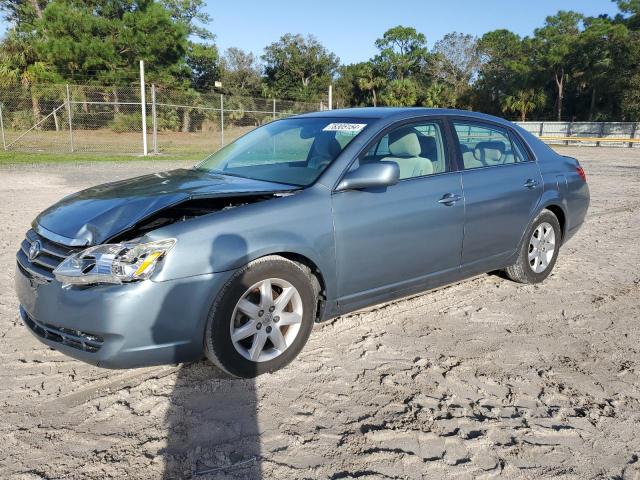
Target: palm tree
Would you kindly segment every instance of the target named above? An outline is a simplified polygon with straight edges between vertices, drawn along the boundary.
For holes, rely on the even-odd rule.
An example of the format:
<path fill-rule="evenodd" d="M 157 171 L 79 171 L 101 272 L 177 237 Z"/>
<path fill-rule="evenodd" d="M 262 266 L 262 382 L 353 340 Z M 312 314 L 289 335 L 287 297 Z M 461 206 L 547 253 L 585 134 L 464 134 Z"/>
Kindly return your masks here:
<path fill-rule="evenodd" d="M 544 92 L 531 89 L 520 90 L 515 93 L 515 95 L 506 96 L 503 102 L 502 109 L 503 112 L 518 112 L 520 115 L 520 121 L 526 121 L 526 115 L 532 111 L 544 105 L 546 98 Z"/>
<path fill-rule="evenodd" d="M 21 37 L 14 32 L 10 32 L 5 38 L 0 47 L 0 87 L 7 88 L 23 88 L 31 93 L 31 106 L 33 114 L 33 122 L 37 123 L 41 117 L 40 100 L 40 93 L 35 86 L 42 80 L 53 80 L 57 77 L 51 70 L 49 66 L 42 62 L 36 61 L 33 45 L 30 42 L 30 38 Z"/>
<path fill-rule="evenodd" d="M 377 107 L 377 90 L 384 85 L 384 79 L 378 75 L 374 68 L 369 64 L 363 64 L 358 76 L 358 87 L 363 91 L 370 91 L 372 95 L 373 106 Z"/>
<path fill-rule="evenodd" d="M 455 108 L 456 100 L 456 95 L 453 88 L 440 82 L 430 84 L 427 88 L 423 90 L 423 97 L 421 103 L 422 106 L 434 108 Z"/>

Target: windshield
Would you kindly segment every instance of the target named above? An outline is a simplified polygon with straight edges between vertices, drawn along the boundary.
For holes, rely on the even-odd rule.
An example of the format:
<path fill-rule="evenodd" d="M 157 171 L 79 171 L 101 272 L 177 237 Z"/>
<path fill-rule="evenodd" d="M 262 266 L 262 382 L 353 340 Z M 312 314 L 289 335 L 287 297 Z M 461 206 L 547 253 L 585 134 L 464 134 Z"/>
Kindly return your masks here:
<path fill-rule="evenodd" d="M 243 136 L 213 154 L 195 168 L 216 173 L 299 186 L 307 186 L 314 182 L 327 167 L 342 151 L 367 125 L 364 121 L 357 119 L 333 118 L 290 118 L 273 122 L 258 128 Z"/>

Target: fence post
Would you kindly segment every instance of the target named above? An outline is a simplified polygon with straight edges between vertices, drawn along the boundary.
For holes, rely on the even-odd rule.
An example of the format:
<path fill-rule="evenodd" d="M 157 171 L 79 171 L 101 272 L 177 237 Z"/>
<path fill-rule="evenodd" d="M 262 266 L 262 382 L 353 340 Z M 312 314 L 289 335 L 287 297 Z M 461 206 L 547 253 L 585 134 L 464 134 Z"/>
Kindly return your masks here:
<path fill-rule="evenodd" d="M 5 152 L 7 150 L 5 134 L 4 130 L 3 117 L 2 109 L 2 105 L 0 102 L 0 129 L 2 136 L 2 138 L 3 148 Z"/>
<path fill-rule="evenodd" d="M 539 135 L 541 138 L 544 134 L 544 123 L 542 120 L 540 123 Z"/>
<path fill-rule="evenodd" d="M 572 132 L 572 121 L 570 121 L 567 127 L 567 137 L 570 137 Z M 566 141 L 566 146 L 569 146 L 569 140 Z"/>
<path fill-rule="evenodd" d="M 54 108 L 52 112 L 53 114 L 54 121 L 56 132 L 60 131 L 59 130 L 59 124 L 56 112 L 57 108 L 58 107 Z"/>
<path fill-rule="evenodd" d="M 221 129 L 221 147 L 224 146 L 224 105 L 223 94 L 221 94 L 220 97 L 220 103 L 221 123 L 220 121 Z"/>
<path fill-rule="evenodd" d="M 71 100 L 70 93 L 69 84 L 66 84 L 66 98 L 68 118 L 69 128 L 70 147 L 72 154 L 74 151 L 74 140 L 72 126 L 72 121 Z"/>
<path fill-rule="evenodd" d="M 634 139 L 635 137 L 638 122 L 634 122 L 632 126 L 630 137 L 630 139 Z M 633 148 L 634 144 L 633 142 L 629 142 L 629 148 Z"/>
<path fill-rule="evenodd" d="M 276 120 L 276 100 L 277 99 L 273 98 L 273 120 Z"/>
<path fill-rule="evenodd" d="M 152 141 L 153 153 L 156 154 L 158 153 L 157 146 L 157 122 L 156 99 L 156 93 L 155 84 L 151 84 L 152 106 Z"/>
<path fill-rule="evenodd" d="M 142 124 L 143 146 L 143 156 L 147 156 L 148 152 L 147 140 L 146 121 L 146 101 L 145 90 L 144 67 L 144 61 L 140 59 L 140 86 L 141 104 Z"/>
<path fill-rule="evenodd" d="M 598 138 L 604 138 L 605 122 L 601 122 L 600 125 L 599 133 L 598 134 Z M 597 147 L 601 146 L 601 142 L 597 141 L 596 144 Z"/>

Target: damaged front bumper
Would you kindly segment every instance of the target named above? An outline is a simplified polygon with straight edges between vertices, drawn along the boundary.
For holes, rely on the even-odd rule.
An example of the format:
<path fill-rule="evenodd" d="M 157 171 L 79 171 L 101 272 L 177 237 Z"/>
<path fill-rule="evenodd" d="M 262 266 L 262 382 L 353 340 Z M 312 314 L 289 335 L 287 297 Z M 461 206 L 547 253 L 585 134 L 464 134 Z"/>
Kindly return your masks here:
<path fill-rule="evenodd" d="M 65 288 L 56 280 L 41 283 L 17 266 L 15 277 L 16 290 L 20 304 L 20 314 L 26 326 L 40 341 L 69 356 L 100 367 L 111 368 L 127 368 L 192 361 L 202 358 L 205 324 L 211 304 L 226 281 L 233 275 L 233 271 L 209 274 L 162 282 L 149 280 L 119 285 L 101 285 Z"/>

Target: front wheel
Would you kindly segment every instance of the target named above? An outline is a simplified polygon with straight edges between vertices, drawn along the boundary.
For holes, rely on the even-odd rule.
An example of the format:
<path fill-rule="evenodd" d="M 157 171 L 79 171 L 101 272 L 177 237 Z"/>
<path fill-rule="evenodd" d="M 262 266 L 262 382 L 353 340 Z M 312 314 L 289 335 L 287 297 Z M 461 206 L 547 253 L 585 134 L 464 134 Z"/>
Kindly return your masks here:
<path fill-rule="evenodd" d="M 557 217 L 550 211 L 545 209 L 536 217 L 529 227 L 523 241 L 515 264 L 506 268 L 505 272 L 510 279 L 517 282 L 531 284 L 542 282 L 551 272 L 555 264 L 558 255 L 561 239 L 561 229 Z"/>
<path fill-rule="evenodd" d="M 248 378 L 280 369 L 294 359 L 306 343 L 314 324 L 317 293 L 311 272 L 304 266 L 280 256 L 267 256 L 250 263 L 236 273 L 220 292 L 209 313 L 204 342 L 206 357 L 231 376 Z"/>

